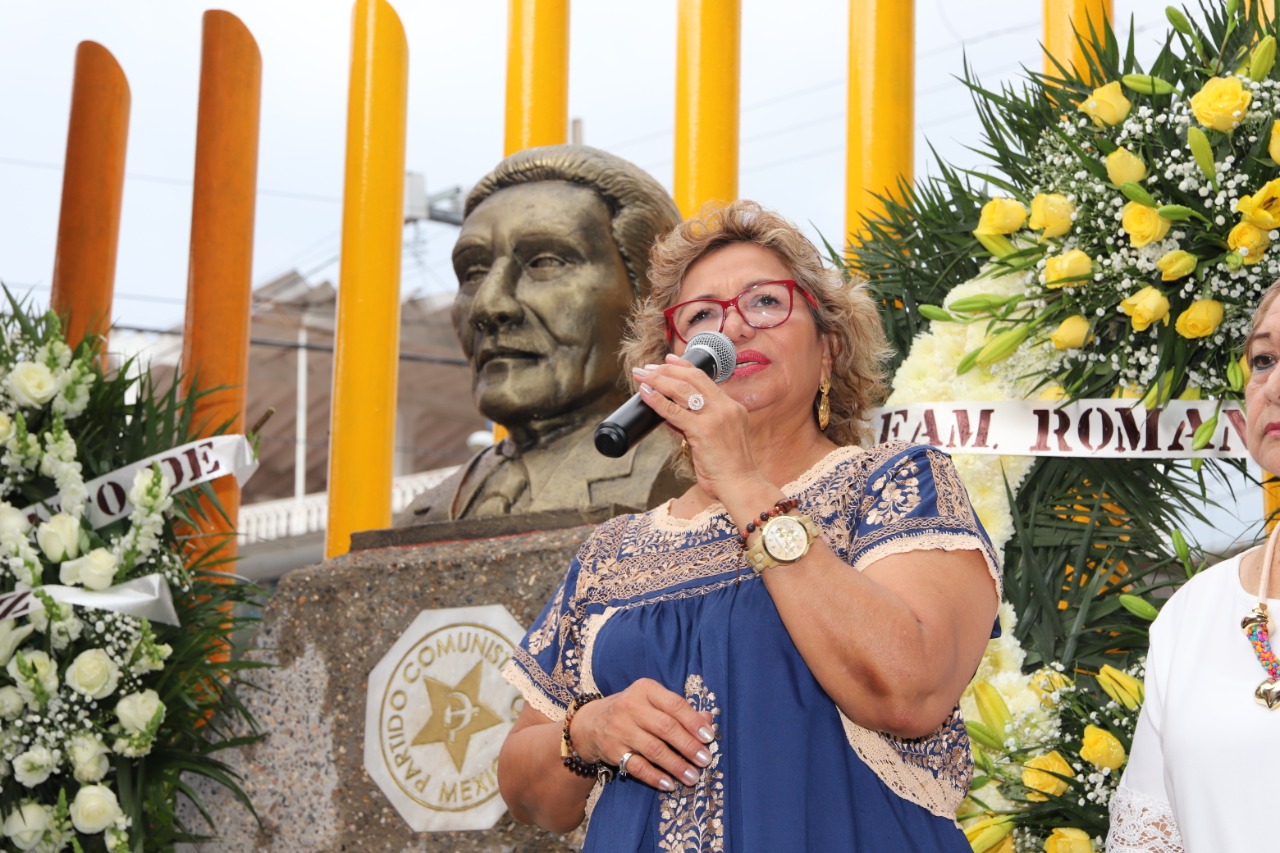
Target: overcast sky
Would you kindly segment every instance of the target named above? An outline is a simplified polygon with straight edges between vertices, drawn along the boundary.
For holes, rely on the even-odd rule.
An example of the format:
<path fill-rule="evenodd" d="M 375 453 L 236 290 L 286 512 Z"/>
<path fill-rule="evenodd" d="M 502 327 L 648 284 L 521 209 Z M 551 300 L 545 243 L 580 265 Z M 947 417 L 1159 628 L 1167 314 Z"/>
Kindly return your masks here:
<path fill-rule="evenodd" d="M 130 82 L 132 102 L 114 317 L 119 324 L 163 328 L 182 323 L 187 265 L 202 14 L 210 5 L 189 0 L 0 0 L 0 281 L 46 305 L 53 264 L 75 49 L 80 40 L 94 40 L 112 50 Z M 337 278 L 352 3 L 348 0 L 233 0 L 219 6 L 239 16 L 258 42 L 264 60 L 254 285 L 294 268 L 314 281 Z M 848 0 L 742 0 L 740 190 L 836 243 L 843 234 Z M 406 29 L 410 67 L 407 169 L 425 174 L 429 192 L 469 186 L 502 158 L 507 0 L 392 0 Z M 578 0 L 571 5 L 570 114 L 583 120 L 586 142 L 634 161 L 670 188 L 673 168 L 675 0 L 623 4 L 606 0 Z M 966 92 L 956 80 L 965 54 L 984 83 L 993 84 L 1040 65 L 1041 3 L 1024 0 L 918 0 L 916 16 L 917 176 L 928 168 L 927 138 L 953 161 L 972 166 L 979 134 Z M 455 286 L 448 259 L 456 229 L 430 223 L 406 228 L 402 290 L 451 293 Z M 1116 17 L 1125 31 L 1132 15 L 1141 45 L 1151 48 L 1164 29 L 1163 1 L 1115 0 Z"/>

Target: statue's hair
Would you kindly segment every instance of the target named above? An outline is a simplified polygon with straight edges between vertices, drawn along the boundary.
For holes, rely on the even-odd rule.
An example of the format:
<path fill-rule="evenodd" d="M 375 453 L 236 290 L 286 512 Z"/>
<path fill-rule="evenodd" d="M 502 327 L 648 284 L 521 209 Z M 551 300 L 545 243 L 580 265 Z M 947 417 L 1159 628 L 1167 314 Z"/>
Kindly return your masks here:
<path fill-rule="evenodd" d="M 467 197 L 464 210 L 464 218 L 494 193 L 512 186 L 543 181 L 564 181 L 592 189 L 602 198 L 611 216 L 611 231 L 637 297 L 648 293 L 649 250 L 655 240 L 679 224 L 680 215 L 670 195 L 654 178 L 633 164 L 605 151 L 582 145 L 558 145 L 526 149 L 509 156 L 476 184 Z"/>
<path fill-rule="evenodd" d="M 816 247 L 793 223 L 751 200 L 739 200 L 723 206 L 707 206 L 699 216 L 686 221 L 653 247 L 650 262 L 651 295 L 634 311 L 622 352 L 628 376 L 632 367 L 661 362 L 669 349 L 663 311 L 676 303 L 685 274 L 699 260 L 722 247 L 742 243 L 757 245 L 776 254 L 798 284 L 815 299 L 816 309 L 798 295 L 794 304 L 809 307 L 819 333 L 830 341 L 833 356 L 830 397 L 831 416 L 826 435 L 837 444 L 863 444 L 873 440 L 867 420 L 872 408 L 881 402 L 887 390 L 885 365 L 891 354 L 875 302 L 861 281 L 847 281 L 839 271 L 826 265 Z M 816 413 L 818 393 L 815 388 L 814 407 Z"/>

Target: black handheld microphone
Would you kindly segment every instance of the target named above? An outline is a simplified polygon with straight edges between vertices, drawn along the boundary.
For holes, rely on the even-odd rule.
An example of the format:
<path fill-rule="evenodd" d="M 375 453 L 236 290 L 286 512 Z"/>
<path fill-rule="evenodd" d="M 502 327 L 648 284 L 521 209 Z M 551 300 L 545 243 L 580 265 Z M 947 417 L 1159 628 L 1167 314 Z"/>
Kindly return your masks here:
<path fill-rule="evenodd" d="M 597 450 L 604 455 L 615 458 L 623 456 L 633 445 L 663 422 L 663 418 L 645 403 L 638 392 L 596 428 L 594 439 Z M 703 371 L 717 383 L 722 383 L 732 376 L 736 367 L 736 350 L 732 342 L 720 332 L 704 332 L 696 335 L 690 340 L 682 357 Z"/>

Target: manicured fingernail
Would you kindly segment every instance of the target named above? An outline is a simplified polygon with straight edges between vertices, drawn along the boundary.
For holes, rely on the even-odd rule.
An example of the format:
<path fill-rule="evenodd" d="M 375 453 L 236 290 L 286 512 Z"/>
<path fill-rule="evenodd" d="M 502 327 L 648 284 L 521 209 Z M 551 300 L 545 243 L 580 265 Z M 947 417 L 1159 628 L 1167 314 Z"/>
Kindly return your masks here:
<path fill-rule="evenodd" d="M 659 779 L 658 784 L 659 787 L 666 791 L 672 791 L 674 788 L 674 783 L 670 780 L 664 777 Z"/>
<path fill-rule="evenodd" d="M 648 371 L 653 371 L 658 369 L 659 365 L 653 363 L 646 365 L 644 369 Z"/>
<path fill-rule="evenodd" d="M 653 369 L 646 367 L 636 367 L 632 369 L 633 375 L 642 378 L 651 375 Z"/>
<path fill-rule="evenodd" d="M 699 750 L 695 756 L 695 760 L 700 766 L 705 767 L 711 763 L 711 757 L 709 753 L 704 750 Z"/>
<path fill-rule="evenodd" d="M 692 785 L 696 783 L 698 779 L 698 773 L 692 769 L 688 769 L 681 774 L 687 784 Z"/>
<path fill-rule="evenodd" d="M 709 743 L 713 741 L 714 737 L 713 733 L 707 727 L 701 727 L 697 733 L 699 738 L 705 743 Z"/>
<path fill-rule="evenodd" d="M 641 383 L 640 387 L 641 391 L 647 394 L 652 394 L 653 392 L 652 387 L 645 383 Z"/>

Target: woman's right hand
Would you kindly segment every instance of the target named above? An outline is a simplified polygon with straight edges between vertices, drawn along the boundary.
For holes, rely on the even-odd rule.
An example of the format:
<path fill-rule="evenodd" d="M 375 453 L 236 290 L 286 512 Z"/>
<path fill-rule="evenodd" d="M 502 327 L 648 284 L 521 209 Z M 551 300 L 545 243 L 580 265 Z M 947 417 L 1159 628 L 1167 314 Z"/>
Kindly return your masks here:
<path fill-rule="evenodd" d="M 583 760 L 617 765 L 624 754 L 633 753 L 626 766 L 627 774 L 648 786 L 671 792 L 680 783 L 692 786 L 698 782 L 702 769 L 711 764 L 710 744 L 715 740 L 711 715 L 693 709 L 684 698 L 650 679 L 640 679 L 622 691 L 584 705 L 573 716 L 569 733 L 574 747 Z"/>

